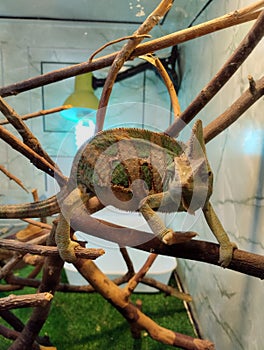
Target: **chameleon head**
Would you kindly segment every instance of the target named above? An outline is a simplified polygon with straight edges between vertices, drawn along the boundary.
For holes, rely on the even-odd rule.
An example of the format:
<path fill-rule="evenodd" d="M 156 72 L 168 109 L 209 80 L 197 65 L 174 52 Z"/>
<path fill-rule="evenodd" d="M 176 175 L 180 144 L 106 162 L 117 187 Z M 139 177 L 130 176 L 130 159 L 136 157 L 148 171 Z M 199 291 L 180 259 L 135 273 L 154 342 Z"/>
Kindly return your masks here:
<path fill-rule="evenodd" d="M 199 208 L 203 208 L 211 196 L 213 187 L 213 175 L 207 158 L 203 135 L 202 123 L 199 119 L 194 125 L 191 136 L 187 144 L 186 150 L 178 156 L 174 158 L 175 172 L 174 179 L 170 186 L 169 191 L 171 197 L 175 202 L 180 203 L 179 209 L 187 211 L 192 214 Z"/>

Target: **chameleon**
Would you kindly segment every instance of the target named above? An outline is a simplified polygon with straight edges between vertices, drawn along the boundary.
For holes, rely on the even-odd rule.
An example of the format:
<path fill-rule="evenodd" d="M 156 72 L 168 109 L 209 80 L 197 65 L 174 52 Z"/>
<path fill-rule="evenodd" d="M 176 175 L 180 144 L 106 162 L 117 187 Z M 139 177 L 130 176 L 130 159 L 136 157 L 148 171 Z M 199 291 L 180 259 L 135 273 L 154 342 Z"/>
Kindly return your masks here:
<path fill-rule="evenodd" d="M 211 204 L 210 200 L 213 190 L 213 174 L 206 153 L 201 120 L 197 120 L 194 125 L 188 142 L 183 143 L 166 134 L 144 129 L 130 128 L 118 128 L 101 131 L 83 144 L 76 154 L 73 161 L 70 175 L 66 188 L 57 195 L 40 202 L 12 205 L 0 205 L 0 218 L 38 217 L 51 215 L 60 212 L 59 220 L 56 230 L 55 239 L 62 259 L 69 262 L 74 262 L 76 258 L 74 250 L 78 247 L 78 243 L 70 239 L 70 221 L 74 214 L 75 209 L 84 205 L 90 213 L 98 210 L 108 205 L 127 211 L 136 211 L 141 212 L 154 234 L 164 243 L 170 245 L 177 243 L 177 233 L 166 227 L 158 212 L 187 212 L 193 215 L 198 209 L 202 209 L 205 218 L 212 232 L 220 245 L 219 254 L 219 263 L 222 267 L 226 267 L 230 264 L 236 245 L 231 242 Z"/>

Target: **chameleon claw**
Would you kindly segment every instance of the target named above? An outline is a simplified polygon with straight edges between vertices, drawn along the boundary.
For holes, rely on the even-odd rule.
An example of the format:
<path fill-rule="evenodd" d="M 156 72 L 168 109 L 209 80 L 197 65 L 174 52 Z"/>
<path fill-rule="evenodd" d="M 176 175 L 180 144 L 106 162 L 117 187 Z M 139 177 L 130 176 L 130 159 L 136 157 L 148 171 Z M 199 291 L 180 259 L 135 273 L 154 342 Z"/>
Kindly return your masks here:
<path fill-rule="evenodd" d="M 174 233 L 172 229 L 167 229 L 166 231 L 162 232 L 161 237 L 162 242 L 168 245 L 172 245 L 173 243 L 173 241 Z"/>
<path fill-rule="evenodd" d="M 77 258 L 75 254 L 75 250 L 79 245 L 78 243 L 73 241 L 69 241 L 69 244 L 61 249 L 59 249 L 59 253 L 61 258 L 65 261 L 69 263 L 73 263 L 76 262 Z"/>
<path fill-rule="evenodd" d="M 230 263 L 233 257 L 233 253 L 234 249 L 237 249 L 237 245 L 235 243 L 231 242 L 227 245 L 220 245 L 219 254 L 219 259 L 218 263 L 222 266 L 220 267 L 226 268 Z"/>
<path fill-rule="evenodd" d="M 194 237 L 196 236 L 196 233 L 194 232 L 175 232 L 171 229 L 168 229 L 163 233 L 162 238 L 162 242 L 168 245 L 170 245 L 188 242 L 189 241 Z"/>

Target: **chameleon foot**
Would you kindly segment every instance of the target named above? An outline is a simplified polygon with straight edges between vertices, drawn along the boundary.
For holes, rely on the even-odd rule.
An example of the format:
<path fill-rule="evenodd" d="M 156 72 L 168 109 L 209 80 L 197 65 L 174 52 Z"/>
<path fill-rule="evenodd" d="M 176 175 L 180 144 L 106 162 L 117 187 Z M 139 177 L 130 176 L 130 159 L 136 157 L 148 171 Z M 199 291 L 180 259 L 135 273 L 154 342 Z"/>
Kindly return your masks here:
<path fill-rule="evenodd" d="M 63 260 L 70 263 L 74 263 L 77 259 L 76 255 L 75 254 L 75 250 L 79 245 L 78 243 L 73 241 L 69 241 L 68 245 L 67 246 L 63 246 L 63 249 L 62 247 L 58 247 L 60 256 Z"/>
<path fill-rule="evenodd" d="M 226 268 L 230 263 L 232 259 L 233 255 L 233 250 L 238 248 L 237 247 L 236 244 L 230 241 L 228 245 L 220 245 L 219 254 L 219 264 L 224 268 Z"/>
<path fill-rule="evenodd" d="M 196 233 L 194 232 L 175 232 L 171 229 L 167 229 L 162 235 L 162 240 L 164 244 L 170 245 L 188 242 L 189 241 L 194 237 L 196 236 Z"/>

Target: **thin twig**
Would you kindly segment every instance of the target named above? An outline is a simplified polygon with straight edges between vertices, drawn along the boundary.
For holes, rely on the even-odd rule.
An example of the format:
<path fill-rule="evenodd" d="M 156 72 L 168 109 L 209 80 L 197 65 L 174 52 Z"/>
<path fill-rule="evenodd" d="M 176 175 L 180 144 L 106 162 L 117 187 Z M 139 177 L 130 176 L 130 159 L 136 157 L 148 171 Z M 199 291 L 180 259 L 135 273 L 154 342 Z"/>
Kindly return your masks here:
<path fill-rule="evenodd" d="M 89 57 L 88 62 L 91 63 L 95 56 L 102 51 L 107 47 L 113 45 L 122 41 L 127 40 L 141 38 L 151 38 L 151 35 L 145 34 L 141 34 L 143 35 L 133 35 L 127 36 L 113 40 L 103 45 L 98 49 Z"/>
<path fill-rule="evenodd" d="M 159 58 L 152 55 L 145 55 L 139 57 L 145 60 L 146 60 L 150 63 L 155 66 L 162 78 L 166 86 L 169 93 L 173 111 L 174 113 L 174 119 L 178 118 L 181 112 L 180 110 L 180 106 L 178 98 L 173 84 L 168 74 Z"/>
<path fill-rule="evenodd" d="M 127 61 L 137 45 L 143 40 L 142 35 L 148 33 L 159 21 L 167 12 L 170 8 L 172 4 L 172 0 L 162 0 L 156 8 L 147 18 L 134 33 L 135 38 L 129 40 L 117 55 L 114 60 L 105 82 L 100 100 L 96 117 L 96 123 L 95 132 L 102 131 L 106 112 L 106 110 L 113 86 L 115 82 L 118 73 L 125 61 Z"/>
<path fill-rule="evenodd" d="M 145 43 L 138 45 L 132 53 L 130 57 L 132 59 L 136 57 L 167 48 L 196 38 L 221 30 L 225 29 L 232 26 L 255 20 L 262 11 L 250 12 L 244 15 L 244 8 L 233 12 L 209 21 L 162 37 L 157 39 L 151 40 Z M 60 69 L 50 72 L 4 87 L 0 88 L 0 95 L 4 97 L 12 95 L 16 95 L 22 92 L 43 86 L 85 73 L 95 71 L 110 66 L 118 54 L 118 52 L 116 52 L 94 60 L 91 63 L 85 62 Z M 257 3 L 263 3 L 263 1 L 258 1 Z"/>
<path fill-rule="evenodd" d="M 158 255 L 153 253 L 149 255 L 146 261 L 136 274 L 129 280 L 125 288 L 123 289 L 127 299 L 132 294 L 142 278 L 145 276 L 149 269 L 152 265 L 156 259 Z"/>
<path fill-rule="evenodd" d="M 5 278 L 13 269 L 21 260 L 22 259 L 22 255 L 15 254 L 12 258 L 8 260 L 8 261 L 0 270 L 0 279 Z"/>
<path fill-rule="evenodd" d="M 37 226 L 44 229 L 48 229 L 50 230 L 52 226 L 52 225 L 45 223 L 44 223 L 30 219 L 21 219 L 21 220 L 30 224 L 33 225 Z"/>
<path fill-rule="evenodd" d="M 27 114 L 24 115 L 20 117 L 23 121 L 37 117 L 44 116 L 55 113 L 59 112 L 66 109 L 72 108 L 72 106 L 70 105 L 63 105 L 65 106 L 61 106 L 45 110 L 41 110 L 33 113 Z M 7 120 L 2 120 L 4 121 L 0 121 L 0 125 L 4 125 L 9 124 L 9 121 Z"/>
<path fill-rule="evenodd" d="M 185 293 L 181 292 L 170 286 L 160 282 L 152 278 L 147 277 L 143 277 L 140 282 L 151 287 L 153 287 L 159 290 L 167 295 L 175 297 L 186 302 L 190 302 L 193 300 L 190 294 Z"/>
<path fill-rule="evenodd" d="M 10 180 L 12 180 L 18 184 L 21 188 L 27 192 L 29 192 L 25 186 L 23 185 L 22 181 L 12 174 L 6 169 L 5 168 L 4 166 L 0 165 L 0 171 L 4 173 Z"/>
<path fill-rule="evenodd" d="M 125 247 L 121 247 L 120 250 L 120 251 L 125 262 L 127 266 L 128 270 L 128 274 L 134 275 L 134 273 L 135 273 L 133 264 L 132 260 L 131 260 L 127 250 Z"/>

